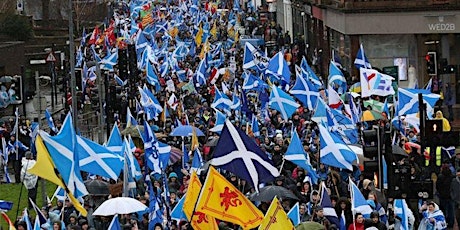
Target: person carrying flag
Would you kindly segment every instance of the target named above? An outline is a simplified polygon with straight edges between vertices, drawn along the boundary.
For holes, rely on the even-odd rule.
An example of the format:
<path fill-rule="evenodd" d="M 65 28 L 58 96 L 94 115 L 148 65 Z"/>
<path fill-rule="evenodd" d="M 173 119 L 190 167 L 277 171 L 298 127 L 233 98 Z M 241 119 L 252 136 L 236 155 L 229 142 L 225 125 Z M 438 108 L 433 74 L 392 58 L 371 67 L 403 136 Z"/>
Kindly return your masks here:
<path fill-rule="evenodd" d="M 20 172 L 21 174 L 21 159 L 23 158 L 24 154 L 28 149 L 23 143 L 18 140 L 16 140 L 16 136 L 12 135 L 11 134 L 10 139 L 10 140 L 7 145 L 7 149 L 9 154 L 9 159 L 12 160 L 14 173 L 15 175 L 15 183 L 21 183 Z"/>

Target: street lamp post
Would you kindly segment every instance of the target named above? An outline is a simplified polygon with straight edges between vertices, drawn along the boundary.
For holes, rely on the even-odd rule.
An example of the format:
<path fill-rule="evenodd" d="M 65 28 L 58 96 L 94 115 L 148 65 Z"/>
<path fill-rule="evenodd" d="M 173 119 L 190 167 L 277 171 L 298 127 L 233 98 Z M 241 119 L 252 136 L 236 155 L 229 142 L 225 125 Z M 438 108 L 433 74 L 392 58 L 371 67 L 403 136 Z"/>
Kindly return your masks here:
<path fill-rule="evenodd" d="M 303 29 L 304 41 L 306 45 L 307 43 L 307 37 L 305 25 L 305 12 L 301 12 L 302 20 L 302 25 Z"/>

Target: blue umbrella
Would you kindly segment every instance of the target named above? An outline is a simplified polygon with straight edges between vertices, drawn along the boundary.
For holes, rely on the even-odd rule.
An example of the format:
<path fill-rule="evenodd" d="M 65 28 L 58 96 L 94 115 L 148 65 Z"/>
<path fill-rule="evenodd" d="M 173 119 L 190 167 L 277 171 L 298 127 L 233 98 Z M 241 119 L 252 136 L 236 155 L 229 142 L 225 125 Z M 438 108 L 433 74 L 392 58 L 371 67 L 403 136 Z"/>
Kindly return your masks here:
<path fill-rule="evenodd" d="M 11 210 L 13 205 L 13 203 L 9 201 L 0 200 L 0 210 L 7 211 Z"/>
<path fill-rule="evenodd" d="M 189 125 L 179 125 L 178 127 L 173 130 L 170 134 L 170 136 L 192 136 L 193 132 L 194 127 L 195 129 L 196 135 L 199 136 L 205 136 L 205 134 L 199 129 L 193 126 Z"/>

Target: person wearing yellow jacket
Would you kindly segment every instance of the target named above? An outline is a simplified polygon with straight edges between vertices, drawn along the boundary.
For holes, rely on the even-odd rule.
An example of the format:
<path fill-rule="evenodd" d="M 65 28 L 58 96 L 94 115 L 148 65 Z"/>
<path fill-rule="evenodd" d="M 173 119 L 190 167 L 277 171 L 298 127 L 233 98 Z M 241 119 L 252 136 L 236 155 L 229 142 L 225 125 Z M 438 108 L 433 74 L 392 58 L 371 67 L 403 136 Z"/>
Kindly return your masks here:
<path fill-rule="evenodd" d="M 437 111 L 436 113 L 436 117 L 434 119 L 438 120 L 442 120 L 442 122 L 443 132 L 447 132 L 451 131 L 451 128 L 450 123 L 447 119 L 443 117 L 443 115 L 442 111 Z"/>

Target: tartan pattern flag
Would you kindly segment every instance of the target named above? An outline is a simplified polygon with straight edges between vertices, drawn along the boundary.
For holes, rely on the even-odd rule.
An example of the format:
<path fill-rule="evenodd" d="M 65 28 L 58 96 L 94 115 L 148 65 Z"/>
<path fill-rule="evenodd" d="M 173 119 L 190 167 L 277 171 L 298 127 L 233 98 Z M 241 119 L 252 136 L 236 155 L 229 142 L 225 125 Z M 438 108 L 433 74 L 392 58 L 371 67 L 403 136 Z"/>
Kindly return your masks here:
<path fill-rule="evenodd" d="M 263 218 L 263 214 L 258 208 L 235 187 L 222 176 L 214 167 L 210 167 L 205 181 L 196 205 L 196 211 L 212 216 L 219 219 L 240 225 L 244 229 L 251 229 L 261 225 Z"/>

